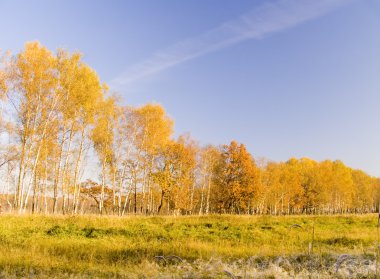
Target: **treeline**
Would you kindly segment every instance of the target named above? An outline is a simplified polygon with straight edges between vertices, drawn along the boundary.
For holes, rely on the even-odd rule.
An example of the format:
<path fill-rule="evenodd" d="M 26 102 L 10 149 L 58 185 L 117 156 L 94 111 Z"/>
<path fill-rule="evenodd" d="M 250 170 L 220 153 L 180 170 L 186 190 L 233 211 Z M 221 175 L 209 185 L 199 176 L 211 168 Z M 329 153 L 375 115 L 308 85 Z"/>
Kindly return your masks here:
<path fill-rule="evenodd" d="M 339 161 L 329 161 L 317 162 L 307 158 L 291 159 L 286 162 L 256 162 L 243 145 L 233 141 L 229 145 L 201 147 L 187 135 L 173 139 L 173 122 L 160 105 L 150 104 L 140 107 L 123 106 L 120 98 L 110 93 L 106 85 L 102 83 L 94 70 L 84 63 L 79 53 L 70 53 L 62 49 L 54 53 L 36 42 L 26 43 L 24 50 L 15 55 L 7 54 L 3 55 L 0 66 L 0 90 L 2 103 L 1 134 L 1 160 L 0 164 L 2 192 L 6 202 L 2 207 L 15 212 L 36 212 L 72 214 L 96 212 L 103 214 L 201 214 L 220 213 L 243 214 L 307 214 L 361 212 L 373 212 L 377 210 L 380 199 L 380 181 L 359 170 L 353 170 Z M 98 164 L 98 173 L 92 173 L 92 179 L 83 181 L 83 174 L 88 162 L 95 160 Z"/>

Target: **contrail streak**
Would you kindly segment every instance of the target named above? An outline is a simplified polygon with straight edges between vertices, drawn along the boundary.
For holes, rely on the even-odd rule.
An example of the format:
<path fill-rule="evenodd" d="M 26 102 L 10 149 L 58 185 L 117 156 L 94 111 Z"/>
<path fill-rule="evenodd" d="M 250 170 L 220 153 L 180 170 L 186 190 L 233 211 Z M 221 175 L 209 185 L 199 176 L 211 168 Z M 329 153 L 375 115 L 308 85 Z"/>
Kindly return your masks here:
<path fill-rule="evenodd" d="M 149 76 L 153 75 L 187 61 L 214 51 L 231 46 L 250 39 L 258 39 L 271 33 L 278 32 L 293 27 L 306 21 L 314 19 L 324 15 L 334 10 L 349 0 L 277 0 L 268 2 L 233 20 L 223 23 L 217 27 L 206 32 L 198 36 L 187 39 L 173 45 L 156 53 L 150 58 L 129 68 L 110 82 L 117 87 L 128 85 Z"/>

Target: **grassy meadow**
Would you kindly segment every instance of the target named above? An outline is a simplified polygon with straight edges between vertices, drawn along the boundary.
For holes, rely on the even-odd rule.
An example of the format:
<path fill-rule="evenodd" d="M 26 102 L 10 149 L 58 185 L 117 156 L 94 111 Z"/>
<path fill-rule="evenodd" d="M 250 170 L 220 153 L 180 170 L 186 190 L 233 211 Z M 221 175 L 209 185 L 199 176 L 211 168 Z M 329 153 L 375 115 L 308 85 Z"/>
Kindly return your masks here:
<path fill-rule="evenodd" d="M 0 267 L 2 276 L 9 277 L 70 277 L 161 278 L 204 277 L 237 278 L 237 272 L 241 278 L 251 278 L 246 270 L 246 276 L 241 273 L 245 264 L 272 263 L 292 259 L 296 262 L 306 263 L 311 260 L 321 268 L 323 264 L 330 265 L 330 269 L 336 268 L 340 254 L 363 260 L 373 265 L 376 259 L 378 236 L 376 214 L 366 215 L 324 216 L 233 216 L 227 215 L 194 217 L 117 217 L 83 216 L 0 215 Z M 366 272 L 376 274 L 371 266 Z"/>

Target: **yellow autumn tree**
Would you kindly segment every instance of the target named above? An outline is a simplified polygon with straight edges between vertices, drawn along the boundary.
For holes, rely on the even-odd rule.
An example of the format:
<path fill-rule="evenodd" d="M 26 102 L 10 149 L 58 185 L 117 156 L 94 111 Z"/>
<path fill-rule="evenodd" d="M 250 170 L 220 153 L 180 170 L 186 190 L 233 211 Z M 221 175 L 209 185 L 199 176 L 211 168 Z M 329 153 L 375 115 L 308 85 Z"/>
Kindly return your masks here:
<path fill-rule="evenodd" d="M 99 103 L 98 112 L 96 116 L 96 124 L 92 132 L 92 140 L 94 144 L 95 151 L 97 152 L 100 161 L 101 169 L 101 189 L 99 203 L 99 213 L 103 214 L 104 209 L 105 191 L 106 184 L 107 180 L 108 168 L 112 164 L 114 156 L 112 145 L 113 145 L 114 135 L 114 124 L 116 116 L 116 106 L 114 98 L 107 98 L 103 103 Z"/>
<path fill-rule="evenodd" d="M 356 209 L 353 211 L 362 213 L 371 212 L 375 204 L 376 194 L 376 190 L 375 179 L 364 172 L 360 170 L 352 170 L 352 178 L 354 186 L 353 207 Z"/>
<path fill-rule="evenodd" d="M 76 212 L 79 204 L 80 187 L 80 183 L 78 183 L 80 167 L 83 160 L 85 142 L 89 137 L 89 132 L 94 122 L 95 116 L 105 93 L 106 89 L 100 82 L 99 78 L 95 71 L 82 61 L 82 57 L 80 53 L 75 53 L 71 54 L 61 48 L 57 53 L 59 80 L 59 89 L 64 100 L 60 109 L 59 128 L 60 132 L 57 138 L 60 148 L 57 155 L 55 172 L 54 189 L 54 207 L 56 207 L 58 188 L 59 183 L 63 195 L 62 208 L 64 213 L 66 210 L 66 202 L 72 189 L 73 198 L 72 205 L 73 212 Z M 71 163 L 73 168 L 68 168 Z"/>
<path fill-rule="evenodd" d="M 230 145 L 223 145 L 220 159 L 216 168 L 215 182 L 217 186 L 215 192 L 218 203 L 218 208 L 219 212 L 237 213 L 241 214 L 251 212 L 253 198 L 257 192 L 257 187 L 259 183 L 258 178 L 258 171 L 253 158 L 248 152 L 243 144 L 239 144 L 235 141 L 231 141 Z"/>
<path fill-rule="evenodd" d="M 200 151 L 200 155 L 199 159 L 201 180 L 200 195 L 200 205 L 199 214 L 209 214 L 212 208 L 211 202 L 213 197 L 212 197 L 211 193 L 215 186 L 214 182 L 216 178 L 215 176 L 216 174 L 215 169 L 219 161 L 221 155 L 221 151 L 216 147 L 212 145 L 207 145 Z"/>
<path fill-rule="evenodd" d="M 18 104 L 17 114 L 18 132 L 20 144 L 20 158 L 18 175 L 15 198 L 15 207 L 21 209 L 25 208 L 36 174 L 43 142 L 48 136 L 51 124 L 57 116 L 56 111 L 63 97 L 57 93 L 58 78 L 56 70 L 56 58 L 51 51 L 42 46 L 38 42 L 26 43 L 24 50 L 12 59 L 9 71 L 9 94 L 10 98 L 14 104 Z"/>

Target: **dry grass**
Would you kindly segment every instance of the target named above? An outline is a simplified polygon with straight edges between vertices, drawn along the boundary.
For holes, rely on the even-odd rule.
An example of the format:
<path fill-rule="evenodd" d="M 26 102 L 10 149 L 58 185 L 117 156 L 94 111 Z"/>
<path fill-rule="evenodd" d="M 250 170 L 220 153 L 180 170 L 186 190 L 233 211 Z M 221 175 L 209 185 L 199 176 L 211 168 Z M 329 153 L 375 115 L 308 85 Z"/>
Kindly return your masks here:
<path fill-rule="evenodd" d="M 350 276 L 354 274 L 366 277 L 376 275 L 378 247 L 376 215 L 319 216 L 315 217 L 301 216 L 275 217 L 263 216 L 145 217 L 49 216 L 25 216 L 3 215 L 0 220 L 0 270 L 5 277 L 28 277 L 32 274 L 38 277 L 90 277 L 163 278 L 201 278 L 268 278 L 307 277 L 311 274 L 335 277 Z"/>

